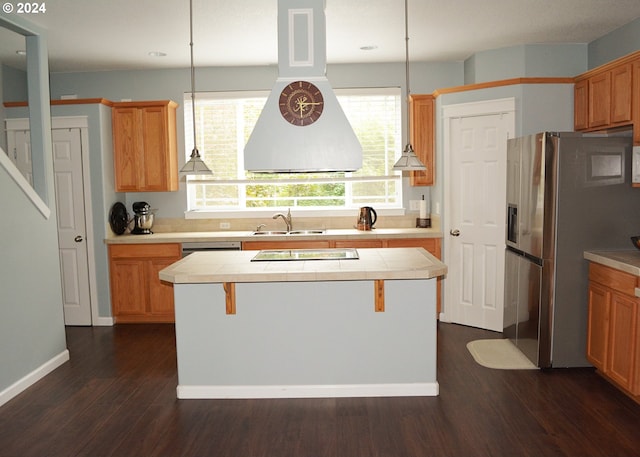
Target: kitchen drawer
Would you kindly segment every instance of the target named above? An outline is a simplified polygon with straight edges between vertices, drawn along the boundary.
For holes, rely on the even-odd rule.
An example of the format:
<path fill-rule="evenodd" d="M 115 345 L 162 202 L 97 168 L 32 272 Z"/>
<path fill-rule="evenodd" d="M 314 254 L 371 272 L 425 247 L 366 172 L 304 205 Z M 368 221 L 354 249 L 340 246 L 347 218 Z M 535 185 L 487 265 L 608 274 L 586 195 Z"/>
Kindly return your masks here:
<path fill-rule="evenodd" d="M 383 241 L 374 239 L 369 240 L 338 240 L 334 242 L 336 248 L 383 248 Z"/>
<path fill-rule="evenodd" d="M 614 290 L 631 296 L 635 296 L 635 289 L 638 281 L 637 277 L 628 273 L 605 266 L 591 262 L 589 268 L 589 280 L 606 286 Z"/>
<path fill-rule="evenodd" d="M 181 257 L 181 243 L 151 243 L 149 244 L 145 244 L 109 245 L 109 252 L 111 257 L 120 259 L 129 258 L 177 258 Z"/>

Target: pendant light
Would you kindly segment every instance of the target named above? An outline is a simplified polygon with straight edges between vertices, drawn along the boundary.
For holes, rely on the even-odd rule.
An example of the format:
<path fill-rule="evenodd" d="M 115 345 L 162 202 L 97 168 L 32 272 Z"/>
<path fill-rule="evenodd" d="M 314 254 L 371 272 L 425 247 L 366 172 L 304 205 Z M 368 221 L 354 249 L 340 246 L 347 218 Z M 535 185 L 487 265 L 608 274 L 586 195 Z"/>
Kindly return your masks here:
<path fill-rule="evenodd" d="M 415 153 L 413 147 L 410 142 L 410 96 L 409 73 L 409 47 L 408 24 L 408 0 L 405 0 L 405 58 L 406 86 L 407 98 L 406 102 L 407 110 L 407 142 L 401 156 L 392 168 L 395 170 L 426 170 L 426 166 L 422 163 Z"/>
<path fill-rule="evenodd" d="M 195 75 L 193 47 L 193 0 L 190 0 L 190 55 L 191 63 L 190 67 L 191 73 L 191 97 L 193 137 L 193 149 L 190 158 L 180 170 L 180 175 L 205 175 L 212 174 L 212 171 L 210 170 L 202 159 L 196 145 L 197 138 L 196 133 L 195 97 Z"/>

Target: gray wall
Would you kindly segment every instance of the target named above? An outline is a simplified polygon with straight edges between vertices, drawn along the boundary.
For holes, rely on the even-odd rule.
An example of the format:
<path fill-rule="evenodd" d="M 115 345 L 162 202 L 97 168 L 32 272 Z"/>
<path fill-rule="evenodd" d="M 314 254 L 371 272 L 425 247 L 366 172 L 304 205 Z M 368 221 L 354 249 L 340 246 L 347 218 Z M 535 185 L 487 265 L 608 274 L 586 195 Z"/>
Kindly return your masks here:
<path fill-rule="evenodd" d="M 531 44 L 478 52 L 464 62 L 464 84 L 471 84 L 522 77 L 572 77 L 586 71 L 587 44 L 561 44 L 549 45 Z"/>
<path fill-rule="evenodd" d="M 592 69 L 608 62 L 636 51 L 640 48 L 640 18 L 638 18 L 628 24 L 615 30 L 604 36 L 588 44 L 588 68 Z"/>
<path fill-rule="evenodd" d="M 17 17 L 8 18 L 0 13 L 0 26 L 8 26 L 17 31 L 37 33 L 27 39 L 27 51 L 29 55 L 29 103 L 31 107 L 31 122 L 34 134 L 31 141 L 34 161 L 38 161 L 38 174 L 33 177 L 40 180 L 37 187 L 38 192 L 51 209 L 51 216 L 47 219 L 37 210 L 4 169 L 0 166 L 0 207 L 4 215 L 0 220 L 0 250 L 2 257 L 0 270 L 0 392 L 26 376 L 66 350 L 57 235 L 57 221 L 54 200 L 52 149 L 50 135 L 43 133 L 50 128 L 49 111 L 48 68 L 46 53 L 46 41 L 38 31 Z"/>

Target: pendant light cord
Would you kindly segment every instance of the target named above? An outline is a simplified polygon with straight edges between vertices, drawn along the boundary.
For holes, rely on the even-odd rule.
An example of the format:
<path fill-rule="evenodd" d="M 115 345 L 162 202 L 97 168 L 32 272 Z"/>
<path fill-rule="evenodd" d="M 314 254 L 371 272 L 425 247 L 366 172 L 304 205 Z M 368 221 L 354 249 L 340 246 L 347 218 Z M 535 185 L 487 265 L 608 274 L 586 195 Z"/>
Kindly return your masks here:
<path fill-rule="evenodd" d="M 193 149 L 191 157 L 195 157 L 200 156 L 196 145 L 196 125 L 195 102 L 195 70 L 194 63 L 193 40 L 193 0 L 190 0 L 190 41 L 191 81 L 192 114 L 193 140 Z"/>
<path fill-rule="evenodd" d="M 406 131 L 407 135 L 407 144 L 410 144 L 410 87 L 409 64 L 409 43 L 408 20 L 408 0 L 405 0 L 405 62 L 406 84 L 406 97 L 407 119 L 407 127 Z"/>

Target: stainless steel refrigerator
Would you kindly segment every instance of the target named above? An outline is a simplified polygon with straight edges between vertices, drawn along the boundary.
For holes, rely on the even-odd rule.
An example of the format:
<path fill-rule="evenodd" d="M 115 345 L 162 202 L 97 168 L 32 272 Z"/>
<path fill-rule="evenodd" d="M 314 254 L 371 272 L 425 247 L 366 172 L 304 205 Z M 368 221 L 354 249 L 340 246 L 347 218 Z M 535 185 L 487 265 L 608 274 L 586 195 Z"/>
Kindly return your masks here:
<path fill-rule="evenodd" d="M 504 336 L 511 339 L 532 362 L 541 368 L 589 366 L 585 356 L 588 303 L 588 262 L 582 257 L 585 250 L 610 249 L 633 249 L 629 236 L 640 235 L 640 190 L 631 187 L 631 136 L 597 137 L 573 132 L 561 133 L 547 132 L 508 140 L 507 165 L 507 212 L 504 320 Z"/>

